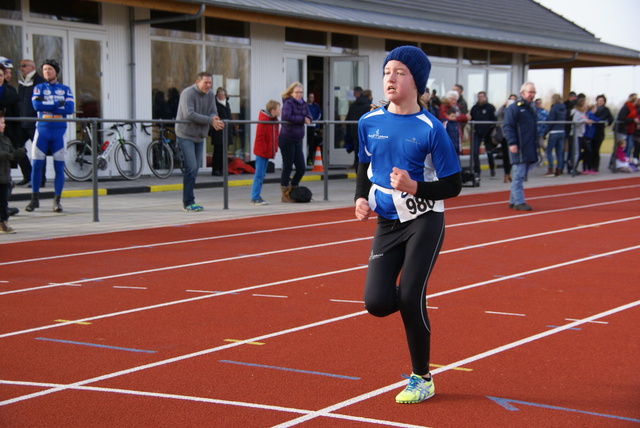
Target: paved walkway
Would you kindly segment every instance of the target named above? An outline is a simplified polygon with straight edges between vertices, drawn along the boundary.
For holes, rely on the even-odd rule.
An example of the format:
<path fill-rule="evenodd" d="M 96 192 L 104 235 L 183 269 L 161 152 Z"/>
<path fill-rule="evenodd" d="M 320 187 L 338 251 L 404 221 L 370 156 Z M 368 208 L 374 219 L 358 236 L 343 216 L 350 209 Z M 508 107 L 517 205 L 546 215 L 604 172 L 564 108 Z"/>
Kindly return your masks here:
<path fill-rule="evenodd" d="M 33 240 L 66 236 L 88 235 L 98 233 L 186 224 L 206 221 L 330 209 L 353 206 L 353 197 L 355 186 L 355 172 L 344 169 L 330 169 L 327 174 L 329 178 L 326 182 L 322 180 L 323 173 L 307 171 L 302 183 L 312 190 L 314 199 L 311 203 L 280 203 L 279 170 L 266 176 L 262 197 L 271 203 L 266 206 L 251 206 L 250 201 L 252 175 L 229 176 L 228 197 L 228 209 L 224 209 L 224 195 L 223 178 L 203 173 L 197 178 L 196 199 L 206 209 L 201 213 L 188 213 L 183 211 L 181 201 L 182 175 L 176 175 L 164 180 L 153 177 L 142 177 L 135 181 L 103 179 L 99 181 L 99 194 L 96 212 L 91 191 L 93 183 L 66 181 L 62 201 L 64 213 L 52 213 L 52 180 L 48 181 L 42 192 L 40 208 L 29 214 L 24 209 L 30 197 L 31 189 L 15 187 L 10 206 L 20 208 L 20 213 L 10 219 L 10 224 L 18 233 L 11 235 L 0 235 L 0 243 Z M 538 166 L 530 175 L 525 188 L 600 180 L 616 180 L 629 178 L 629 174 L 614 174 L 604 167 L 599 175 L 573 177 L 566 175 L 553 178 L 542 177 L 547 168 Z M 509 184 L 503 182 L 503 175 L 500 169 L 495 177 L 489 177 L 488 171 L 483 171 L 480 187 L 464 187 L 461 195 L 505 191 L 505 207 L 508 199 Z M 601 165 L 607 165 L 608 157 L 604 157 Z M 325 182 L 328 192 L 325 200 Z M 99 221 L 93 221 L 96 214 Z"/>

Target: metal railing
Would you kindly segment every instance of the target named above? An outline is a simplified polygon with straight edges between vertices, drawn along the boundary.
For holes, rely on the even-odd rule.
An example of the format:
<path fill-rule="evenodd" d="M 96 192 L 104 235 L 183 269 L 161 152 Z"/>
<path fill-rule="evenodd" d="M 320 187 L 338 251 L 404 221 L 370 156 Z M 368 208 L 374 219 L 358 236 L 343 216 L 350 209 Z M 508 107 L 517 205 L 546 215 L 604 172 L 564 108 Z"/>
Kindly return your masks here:
<path fill-rule="evenodd" d="M 62 122 L 90 124 L 92 132 L 92 164 L 97 166 L 98 148 L 98 124 L 112 124 L 118 123 L 163 124 L 189 123 L 189 121 L 168 120 L 112 119 L 87 118 L 46 119 L 27 117 L 16 118 L 6 117 L 6 121 L 37 122 Z M 223 209 L 229 209 L 229 187 L 228 162 L 229 132 L 223 132 Z M 328 166 L 330 161 L 328 149 L 328 141 L 324 141 L 321 149 L 323 161 L 326 165 L 322 175 L 324 184 L 323 189 L 324 193 L 323 197 L 325 201 L 329 200 L 329 170 Z M 93 222 L 99 222 L 98 175 L 98 168 L 92 168 L 92 175 Z M 474 163 L 474 146 L 473 142 L 474 126 L 483 124 L 502 125 L 502 121 L 469 121 L 470 129 L 470 167 L 473 172 Z M 323 130 L 327 129 L 335 135 L 335 126 L 357 125 L 358 121 L 348 121 L 325 120 L 315 122 L 311 125 L 320 125 Z M 289 123 L 284 121 L 231 120 L 223 120 L 225 127 L 236 125 L 261 124 L 278 125 Z M 574 135 L 576 127 L 580 122 L 562 121 L 546 121 L 537 123 L 543 125 L 550 125 L 555 124 L 572 125 L 572 135 Z M 137 131 L 132 133 L 132 142 L 137 142 Z M 616 120 L 613 124 L 614 130 L 618 123 Z"/>

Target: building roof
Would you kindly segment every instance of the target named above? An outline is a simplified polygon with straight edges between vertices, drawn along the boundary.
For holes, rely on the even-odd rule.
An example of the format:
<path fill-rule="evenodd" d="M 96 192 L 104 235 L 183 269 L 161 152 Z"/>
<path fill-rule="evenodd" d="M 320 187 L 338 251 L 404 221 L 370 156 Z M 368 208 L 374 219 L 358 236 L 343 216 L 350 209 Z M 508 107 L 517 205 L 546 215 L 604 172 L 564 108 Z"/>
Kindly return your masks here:
<path fill-rule="evenodd" d="M 508 46 L 512 52 L 530 53 L 529 61 L 533 63 L 562 57 L 565 61 L 572 60 L 571 66 L 615 65 L 640 64 L 640 52 L 602 42 L 587 30 L 531 0 L 343 0 L 201 0 L 207 6 L 295 19 L 290 25 L 304 28 L 304 21 L 313 21 L 356 28 L 380 30 L 388 38 L 390 32 L 397 32 L 401 39 L 414 35 L 421 41 L 426 37 L 435 37 L 438 44 L 446 44 L 447 40 L 453 45 L 462 46 L 472 41 L 491 49 L 502 46 L 503 51 Z"/>
<path fill-rule="evenodd" d="M 105 0 L 109 2 L 186 14 L 196 13 L 201 5 L 206 5 L 205 16 L 291 27 L 407 41 L 483 49 L 526 54 L 526 61 L 531 68 L 586 67 L 614 65 L 640 65 L 640 51 L 604 43 L 587 30 L 564 18 L 532 0 L 166 0 L 154 2 L 147 0 Z"/>

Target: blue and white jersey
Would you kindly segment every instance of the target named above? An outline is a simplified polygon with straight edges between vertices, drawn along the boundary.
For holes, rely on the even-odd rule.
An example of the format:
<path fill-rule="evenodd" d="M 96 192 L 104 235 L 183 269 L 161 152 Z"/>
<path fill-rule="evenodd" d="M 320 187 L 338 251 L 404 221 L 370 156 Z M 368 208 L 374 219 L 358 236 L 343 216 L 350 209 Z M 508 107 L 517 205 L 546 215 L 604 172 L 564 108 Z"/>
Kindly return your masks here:
<path fill-rule="evenodd" d="M 70 114 L 74 113 L 75 105 L 73 93 L 69 87 L 60 83 L 51 84 L 46 82 L 35 86 L 33 91 L 32 102 L 33 107 L 39 118 L 65 118 Z M 37 122 L 37 128 L 66 128 L 66 122 Z M 60 101 L 64 101 L 65 105 L 60 107 Z M 41 98 L 41 100 L 36 99 Z"/>
<path fill-rule="evenodd" d="M 392 188 L 390 184 L 390 175 L 394 167 L 406 170 L 412 179 L 421 182 L 429 182 L 438 180 L 438 176 L 445 177 L 460 172 L 460 164 L 454 147 L 441 122 L 425 109 L 413 115 L 400 115 L 389 112 L 386 108 L 380 108 L 366 114 L 359 120 L 358 131 L 360 148 L 359 159 L 361 163 L 369 163 L 368 176 L 373 185 L 370 192 L 368 200 L 372 209 L 384 218 L 391 219 L 410 220 L 430 210 L 442 212 L 444 208 L 443 201 L 425 201 Z"/>

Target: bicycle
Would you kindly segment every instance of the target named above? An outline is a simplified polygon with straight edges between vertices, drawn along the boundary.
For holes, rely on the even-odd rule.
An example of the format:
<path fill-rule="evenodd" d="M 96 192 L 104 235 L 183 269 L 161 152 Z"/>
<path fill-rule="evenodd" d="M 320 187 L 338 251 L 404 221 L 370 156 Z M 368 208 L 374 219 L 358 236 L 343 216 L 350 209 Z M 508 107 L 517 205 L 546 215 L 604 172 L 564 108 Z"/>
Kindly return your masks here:
<path fill-rule="evenodd" d="M 155 176 L 162 179 L 169 177 L 175 168 L 179 168 L 183 173 L 183 161 L 179 146 L 175 140 L 168 137 L 167 134 L 171 133 L 176 134 L 166 124 L 162 123 L 158 125 L 159 137 L 152 141 L 147 148 L 147 161 L 150 169 Z M 147 126 L 142 123 L 142 129 L 147 135 L 151 135 L 147 129 L 150 125 Z"/>
<path fill-rule="evenodd" d="M 124 139 L 121 129 L 128 125 L 127 132 L 133 128 L 133 124 L 115 124 L 108 130 L 103 132 L 109 132 L 108 136 L 114 136 L 98 148 L 97 166 L 99 170 L 107 170 L 109 156 L 114 150 L 114 159 L 117 170 L 125 179 L 132 180 L 139 178 L 142 171 L 142 155 L 138 147 L 130 141 Z M 67 176 L 76 181 L 87 181 L 92 175 L 93 170 L 92 155 L 92 139 L 91 126 L 88 122 L 83 127 L 83 134 L 82 139 L 67 141 L 65 149 L 65 165 L 64 169 Z"/>

